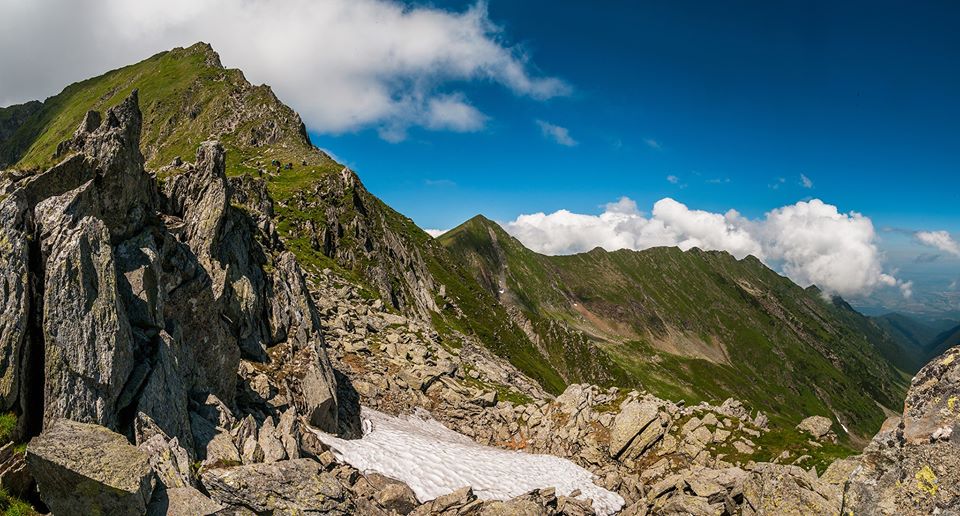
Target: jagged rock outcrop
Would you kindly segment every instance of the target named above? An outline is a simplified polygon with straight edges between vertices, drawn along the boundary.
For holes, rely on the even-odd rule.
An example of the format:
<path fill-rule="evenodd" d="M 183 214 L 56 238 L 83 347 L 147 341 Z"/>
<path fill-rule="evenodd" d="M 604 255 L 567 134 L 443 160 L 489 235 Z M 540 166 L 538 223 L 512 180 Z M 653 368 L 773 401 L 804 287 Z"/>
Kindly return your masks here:
<path fill-rule="evenodd" d="M 296 260 L 280 248 L 273 248 L 249 215 L 231 205 L 233 187 L 224 174 L 224 150 L 215 141 L 201 144 L 195 163 L 180 165 L 159 192 L 153 177 L 145 171 L 139 145 L 141 119 L 136 92 L 102 117 L 89 112 L 71 140 L 62 147 L 65 159 L 47 171 L 13 181 L 0 203 L 1 264 L 4 311 L 0 323 L 0 408 L 18 413 L 21 434 L 33 435 L 63 418 L 95 424 L 120 432 L 139 445 L 159 434 L 192 457 L 202 457 L 219 431 L 210 432 L 196 413 L 211 396 L 227 407 L 234 407 L 241 355 L 283 371 L 289 358 L 299 360 L 289 372 L 292 394 L 272 411 L 295 405 L 320 427 L 336 428 L 336 382 L 326 354 L 317 315 Z M 283 345 L 291 352 L 268 357 L 267 350 Z M 265 270 L 275 255 L 279 258 L 272 272 Z"/>
<path fill-rule="evenodd" d="M 903 417 L 889 419 L 864 451 L 859 463 L 850 476 L 850 484 L 843 501 L 844 508 L 858 515 L 905 515 L 950 514 L 960 511 L 960 347 L 954 347 L 922 368 L 913 379 L 904 404 Z"/>
<path fill-rule="evenodd" d="M 144 513 L 153 493 L 155 479 L 146 454 L 129 444 L 124 437 L 101 426 L 60 419 L 39 437 L 32 440 L 27 449 L 27 462 L 38 483 L 44 503 L 56 514 L 95 514 L 140 515 Z"/>
<path fill-rule="evenodd" d="M 0 201 L 0 227 L 3 245 L 0 245 L 0 289 L 4 294 L 0 299 L 2 310 L 0 314 L 0 386 L 0 405 L 5 412 L 20 407 L 18 402 L 21 398 L 21 393 L 27 389 L 25 382 L 28 373 L 24 370 L 30 350 L 26 347 L 31 329 L 31 291 L 33 286 L 29 272 L 31 244 L 27 237 L 32 220 L 26 209 L 26 200 L 21 196 L 8 196 Z"/>

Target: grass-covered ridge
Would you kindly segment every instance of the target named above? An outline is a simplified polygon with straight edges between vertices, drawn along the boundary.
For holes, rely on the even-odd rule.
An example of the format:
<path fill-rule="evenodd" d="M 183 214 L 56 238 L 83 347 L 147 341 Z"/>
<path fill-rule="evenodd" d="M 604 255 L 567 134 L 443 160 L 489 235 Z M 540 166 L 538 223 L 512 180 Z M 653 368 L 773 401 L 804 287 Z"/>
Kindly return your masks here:
<path fill-rule="evenodd" d="M 59 143 L 70 138 L 88 110 L 104 111 L 118 104 L 134 90 L 138 89 L 143 119 L 141 146 L 149 169 L 156 169 L 178 157 L 191 161 L 200 142 L 213 138 L 220 139 L 228 152 L 228 174 L 256 173 L 259 168 L 269 168 L 272 160 L 300 165 L 304 159 L 314 171 L 328 172 L 338 167 L 335 162 L 310 144 L 299 117 L 276 99 L 269 87 L 250 85 L 239 70 L 222 68 L 217 55 L 209 45 L 199 43 L 188 48 L 180 48 L 160 53 L 145 60 L 66 87 L 61 93 L 49 98 L 11 135 L 0 142 L 0 156 L 19 169 L 43 169 L 60 160 L 55 154 Z M 296 181 L 291 176 L 286 182 Z"/>
<path fill-rule="evenodd" d="M 617 366 L 609 370 L 613 382 L 642 386 L 665 398 L 718 402 L 732 395 L 769 414 L 786 428 L 815 413 L 841 420 L 857 436 L 871 436 L 886 417 L 881 405 L 895 412 L 900 408 L 908 379 L 881 356 L 878 348 L 886 343 L 884 335 L 868 320 L 844 304 L 824 299 L 816 289 L 803 289 L 750 256 L 740 261 L 726 253 L 672 248 L 608 252 L 599 249 L 570 256 L 545 256 L 531 251 L 493 222 L 479 216 L 441 236 L 440 241 L 472 269 L 481 283 L 542 328 L 549 321 L 582 335 Z M 837 434 L 846 434 L 837 424 Z"/>

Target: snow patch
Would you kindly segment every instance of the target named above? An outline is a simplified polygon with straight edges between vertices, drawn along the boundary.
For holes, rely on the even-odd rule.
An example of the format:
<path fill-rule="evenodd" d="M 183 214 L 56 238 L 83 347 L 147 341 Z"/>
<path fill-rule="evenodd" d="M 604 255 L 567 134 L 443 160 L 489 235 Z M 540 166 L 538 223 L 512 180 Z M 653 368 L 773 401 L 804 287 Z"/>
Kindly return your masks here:
<path fill-rule="evenodd" d="M 555 487 L 558 495 L 567 496 L 578 488 L 581 492 L 579 499 L 592 499 L 593 508 L 599 515 L 609 515 L 621 509 L 625 503 L 622 497 L 593 483 L 594 474 L 561 457 L 505 450 L 477 444 L 469 438 L 447 428 L 423 412 L 413 415 L 394 417 L 363 406 L 361 411 L 363 438 L 355 440 L 347 440 L 313 429 L 319 438 L 330 447 L 337 458 L 364 472 L 375 472 L 403 481 L 411 487 L 422 503 L 470 485 L 478 498 L 488 500 L 507 500 L 539 488 Z"/>

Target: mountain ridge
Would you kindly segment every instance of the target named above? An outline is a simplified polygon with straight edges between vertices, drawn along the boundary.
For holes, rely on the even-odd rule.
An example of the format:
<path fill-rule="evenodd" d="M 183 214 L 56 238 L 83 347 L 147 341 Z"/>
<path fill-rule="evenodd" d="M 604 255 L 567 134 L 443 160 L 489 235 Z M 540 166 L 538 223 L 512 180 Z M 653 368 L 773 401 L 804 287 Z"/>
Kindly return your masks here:
<path fill-rule="evenodd" d="M 726 252 L 653 248 L 642 251 L 597 249 L 573 255 L 549 256 L 530 251 L 493 221 L 479 215 L 440 236 L 439 240 L 473 268 L 475 277 L 489 289 L 496 289 L 502 303 L 515 306 L 528 320 L 554 320 L 581 333 L 656 394 L 676 398 L 709 392 L 714 400 L 730 394 L 757 404 L 769 412 L 778 413 L 747 386 L 737 387 L 729 369 L 737 369 L 759 385 L 765 385 L 793 400 L 790 404 L 803 405 L 799 378 L 786 379 L 787 389 L 767 381 L 765 375 L 743 364 L 770 362 L 790 369 L 791 360 L 806 364 L 824 383 L 821 389 L 839 388 L 848 394 L 832 398 L 835 403 L 857 397 L 856 389 L 870 390 L 894 411 L 901 387 L 883 393 L 874 384 L 904 385 L 904 377 L 882 359 L 875 345 L 855 335 L 859 330 L 882 342 L 884 338 L 868 320 L 841 301 L 827 302 L 816 289 L 803 289 L 771 270 L 754 257 L 737 260 Z M 886 416 L 867 398 L 860 397 L 861 406 L 850 413 L 869 414 L 876 425 Z M 859 367 L 871 378 L 854 387 L 841 378 Z M 786 361 L 776 353 L 795 353 L 801 349 L 813 350 L 819 358 L 809 359 L 802 353 Z M 696 368 L 701 376 L 726 377 L 720 385 L 705 383 L 688 369 Z M 815 403 L 803 407 L 805 412 L 828 411 L 832 408 Z M 820 341 L 830 338 L 833 346 L 842 346 L 850 361 Z M 779 340 L 789 340 L 791 347 L 769 354 Z M 739 325 L 738 319 L 763 329 L 760 333 Z M 732 357 L 750 347 L 757 356 Z M 663 360 L 674 364 L 668 371 L 657 371 Z M 737 306 L 745 316 L 723 309 L 724 305 Z M 650 354 L 660 358 L 651 362 L 635 359 Z M 726 328 L 726 336 L 710 334 L 715 328 Z M 785 380 L 777 371 L 768 371 L 770 377 Z M 674 382 L 677 372 L 683 379 Z"/>

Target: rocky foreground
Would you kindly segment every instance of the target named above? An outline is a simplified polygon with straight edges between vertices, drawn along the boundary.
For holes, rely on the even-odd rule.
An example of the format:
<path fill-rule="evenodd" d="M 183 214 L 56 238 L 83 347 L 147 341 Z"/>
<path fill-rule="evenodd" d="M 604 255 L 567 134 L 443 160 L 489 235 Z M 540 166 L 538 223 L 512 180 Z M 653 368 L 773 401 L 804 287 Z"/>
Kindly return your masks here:
<path fill-rule="evenodd" d="M 45 172 L 6 172 L 0 185 L 0 286 L 4 308 L 0 324 L 0 407 L 17 416 L 11 442 L 0 448 L 0 486 L 54 514 L 593 514 L 594 505 L 579 492 L 559 492 L 550 485 L 509 500 L 482 499 L 467 486 L 432 500 L 419 500 L 405 483 L 340 462 L 313 429 L 355 439 L 362 434 L 361 405 L 396 415 L 426 408 L 436 420 L 484 445 L 564 457 L 595 474 L 597 484 L 623 497 L 622 514 L 950 514 L 960 509 L 960 348 L 952 349 L 923 368 L 914 379 L 901 417 L 891 418 L 860 456 L 841 459 L 819 472 L 808 456 L 783 453 L 766 462 L 754 460 L 770 430 L 768 418 L 731 399 L 719 405 L 685 406 L 641 392 L 574 384 L 555 399 L 509 364 L 464 336 L 456 346 L 441 340 L 427 323 L 397 315 L 329 270 L 306 274 L 277 238 L 272 201 L 260 179 L 225 177 L 223 149 L 214 141 L 201 144 L 194 162 L 177 161 L 155 174 L 146 171 L 139 147 L 141 117 L 136 94 L 103 115 L 90 111 L 72 139 L 57 148 L 63 161 Z M 830 446 L 832 420 L 816 416 L 799 425 L 810 447 Z"/>

